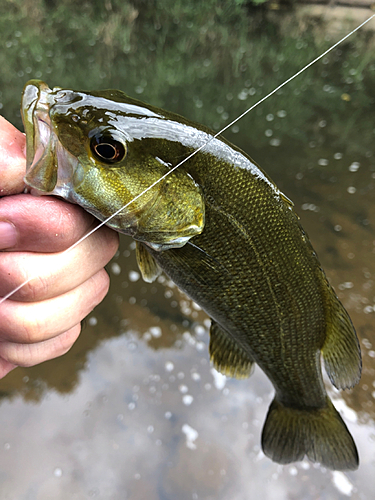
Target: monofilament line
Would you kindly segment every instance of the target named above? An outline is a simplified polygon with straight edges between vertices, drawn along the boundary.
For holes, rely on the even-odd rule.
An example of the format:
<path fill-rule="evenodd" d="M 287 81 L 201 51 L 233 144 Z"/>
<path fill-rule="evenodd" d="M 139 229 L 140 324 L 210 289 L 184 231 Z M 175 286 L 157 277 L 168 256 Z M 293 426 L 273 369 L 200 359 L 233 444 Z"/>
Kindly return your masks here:
<path fill-rule="evenodd" d="M 203 144 L 165 174 L 126 204 L 115 212 L 110 216 L 68 248 L 61 253 L 64 254 L 73 249 L 97 230 L 108 222 L 135 201 L 158 184 L 174 171 L 208 145 L 209 143 L 236 123 L 258 106 L 310 67 L 317 62 L 356 32 L 372 19 L 375 17 L 375 13 L 366 20 L 324 52 L 313 60 L 292 76 L 286 80 L 265 96 L 224 127 Z M 0 304 L 1 304 L 33 279 L 38 277 L 37 274 L 30 277 L 16 288 L 0 299 Z"/>

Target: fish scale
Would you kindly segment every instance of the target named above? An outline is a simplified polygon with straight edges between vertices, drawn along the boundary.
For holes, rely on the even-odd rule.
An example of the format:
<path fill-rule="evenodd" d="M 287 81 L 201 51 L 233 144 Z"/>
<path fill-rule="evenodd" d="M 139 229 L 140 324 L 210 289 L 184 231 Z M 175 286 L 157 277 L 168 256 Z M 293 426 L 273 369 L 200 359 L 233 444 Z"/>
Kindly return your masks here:
<path fill-rule="evenodd" d="M 230 232 L 231 226 L 221 219 L 215 221 L 215 210 L 213 216 L 207 214 L 211 210 L 206 206 L 206 222 L 205 230 L 202 234 L 193 238 L 192 242 L 221 264 L 225 268 L 231 267 L 232 271 L 230 278 L 220 270 L 209 268 L 202 274 L 200 269 L 196 280 L 201 279 L 205 285 L 195 292 L 196 285 L 184 284 L 179 276 L 179 265 L 173 268 L 173 253 L 181 253 L 182 249 L 168 251 L 164 254 L 152 253 L 155 259 L 188 295 L 192 296 L 208 313 L 234 336 L 241 338 L 242 346 L 248 350 L 256 361 L 260 365 L 283 394 L 284 400 L 289 392 L 291 400 L 295 399 L 296 387 L 291 385 L 286 391 L 289 370 L 293 368 L 288 361 L 292 362 L 294 355 L 298 356 L 299 362 L 305 369 L 311 356 L 310 349 L 320 349 L 324 340 L 323 308 L 321 298 L 316 288 L 310 286 L 312 279 L 301 282 L 301 273 L 290 278 L 291 264 L 279 242 L 286 239 L 285 245 L 291 242 L 279 230 L 280 223 L 274 212 L 269 210 L 270 215 L 262 221 L 261 227 L 256 219 L 253 225 L 258 227 L 256 242 L 249 245 L 249 234 L 254 234 L 254 227 L 248 225 L 252 217 L 248 217 L 246 230 Z M 308 399 L 312 407 L 321 404 L 323 394 L 319 383 L 318 397 L 312 398 L 311 378 L 307 376 L 303 394 L 309 389 Z M 282 261 L 277 270 L 270 275 L 276 265 L 269 265 L 268 252 L 270 248 L 278 259 L 281 255 Z M 187 248 L 183 258 L 192 263 L 198 259 L 196 249 Z M 284 320 L 279 314 L 290 308 L 300 310 L 298 326 L 296 314 L 284 314 Z M 306 337 L 307 323 L 314 324 L 314 335 Z M 275 366 L 275 361 L 270 368 L 269 358 L 287 362 Z M 264 213 L 264 196 L 260 199 L 254 200 L 254 204 L 262 203 Z M 313 360 L 313 373 L 318 376 L 317 364 Z M 288 291 L 285 282 L 295 291 L 291 294 L 284 293 Z M 280 323 L 284 322 L 284 331 L 281 339 L 280 330 Z M 321 273 L 318 261 L 313 258 L 312 263 L 316 262 L 317 272 Z M 305 336 L 303 347 L 309 347 L 301 349 L 301 336 Z M 270 193 L 270 202 L 274 205 L 275 197 Z M 264 227 L 272 228 L 272 231 L 263 231 Z M 289 209 L 285 206 L 285 214 L 289 215 Z M 231 250 L 223 252 L 223 246 Z M 263 259 L 268 265 L 260 265 Z M 266 247 L 263 253 L 258 249 Z M 230 324 L 226 317 L 232 318 Z M 220 293 L 220 305 L 217 297 Z M 211 304 L 215 304 L 214 311 Z"/>
<path fill-rule="evenodd" d="M 358 382 L 361 370 L 361 358 L 358 340 L 350 318 L 329 284 L 306 234 L 300 225 L 292 203 L 275 185 L 263 170 L 244 152 L 207 128 L 179 116 L 131 98 L 119 91 L 81 92 L 58 88 L 50 90 L 44 82 L 33 80 L 26 85 L 23 96 L 22 111 L 27 138 L 27 173 L 24 181 L 39 194 L 57 195 L 79 205 L 118 231 L 132 236 L 136 241 L 138 265 L 145 280 L 151 282 L 163 271 L 188 295 L 205 310 L 212 320 L 210 335 L 210 353 L 214 366 L 225 374 L 243 378 L 250 375 L 252 367 L 256 362 L 274 384 L 275 397 L 270 406 L 262 434 L 262 446 L 266 455 L 281 464 L 301 460 L 305 456 L 335 470 L 355 469 L 358 465 L 358 454 L 352 437 L 326 393 L 322 379 L 320 357 L 322 353 L 329 378 L 337 388 L 351 387 Z M 152 186 L 146 193 L 142 192 L 145 185 Z"/>

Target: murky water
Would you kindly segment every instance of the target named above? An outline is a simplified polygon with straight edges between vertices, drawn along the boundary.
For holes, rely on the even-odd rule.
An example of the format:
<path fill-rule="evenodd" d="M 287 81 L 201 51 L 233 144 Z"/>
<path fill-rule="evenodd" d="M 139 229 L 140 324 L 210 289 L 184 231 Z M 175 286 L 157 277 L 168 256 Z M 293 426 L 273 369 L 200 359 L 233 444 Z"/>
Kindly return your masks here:
<path fill-rule="evenodd" d="M 306 462 L 283 466 L 272 463 L 260 450 L 260 433 L 274 389 L 258 368 L 248 381 L 227 380 L 210 367 L 208 356 L 208 318 L 163 276 L 153 285 L 143 283 L 136 267 L 133 241 L 123 236 L 119 253 L 109 266 L 111 288 L 107 298 L 86 321 L 83 332 L 73 349 L 61 358 L 30 369 L 17 369 L 0 382 L 0 488 L 2 500 L 55 500 L 96 498 L 115 500 L 161 500 L 336 499 L 372 500 L 375 468 L 375 209 L 374 198 L 375 176 L 375 74 L 374 39 L 368 31 L 322 61 L 319 67 L 274 97 L 232 129 L 227 137 L 248 152 L 292 199 L 329 278 L 352 317 L 362 344 L 364 367 L 361 383 L 351 391 L 329 393 L 342 413 L 359 449 L 361 464 L 358 471 L 347 473 L 329 471 Z M 187 73 L 185 88 L 172 72 L 163 74 L 170 88 L 171 102 L 163 102 L 163 92 L 152 94 L 153 81 L 129 62 L 128 71 L 134 70 L 138 85 L 128 85 L 120 71 L 105 79 L 99 75 L 90 81 L 90 88 L 116 86 L 170 108 L 217 128 L 282 81 L 283 76 L 296 66 L 318 55 L 315 51 L 338 37 L 337 27 L 314 22 L 315 32 L 304 18 L 308 31 L 300 31 L 302 20 L 291 38 L 288 13 L 278 18 L 258 18 L 251 13 L 241 47 L 255 46 L 261 72 L 243 59 L 238 64 L 238 75 L 228 74 L 222 60 L 238 52 L 225 54 L 227 45 L 220 45 L 210 59 L 191 58 L 191 66 L 199 69 L 201 81 L 191 91 Z M 17 100 L 27 75 L 45 78 L 48 83 L 83 87 L 74 77 L 80 53 L 69 59 L 70 69 L 63 82 L 55 81 L 60 66 L 56 63 L 58 42 L 50 42 L 54 61 L 43 67 L 48 49 L 33 64 L 20 58 L 19 73 L 2 82 L 4 113 L 15 123 L 16 100 L 4 100 L 11 80 L 18 87 Z M 193 17 L 169 20 L 171 30 L 193 21 Z M 8 43 L 23 39 L 20 33 L 28 27 L 17 25 Z M 224 28 L 220 25 L 206 29 L 219 34 Z M 88 42 L 81 55 L 93 47 Z M 190 41 L 181 35 L 180 44 Z M 281 50 L 275 52 L 276 39 Z"/>

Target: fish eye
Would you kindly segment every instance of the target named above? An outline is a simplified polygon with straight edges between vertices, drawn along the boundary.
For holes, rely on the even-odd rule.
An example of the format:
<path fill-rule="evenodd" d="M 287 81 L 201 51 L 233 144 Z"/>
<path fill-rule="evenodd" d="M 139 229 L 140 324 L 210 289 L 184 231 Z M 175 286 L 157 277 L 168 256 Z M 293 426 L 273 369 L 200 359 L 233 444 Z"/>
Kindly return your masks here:
<path fill-rule="evenodd" d="M 125 145 L 121 142 L 111 137 L 111 136 L 99 135 L 92 137 L 90 145 L 91 150 L 96 158 L 105 163 L 111 164 L 120 161 L 125 157 L 126 153 L 126 149 Z"/>

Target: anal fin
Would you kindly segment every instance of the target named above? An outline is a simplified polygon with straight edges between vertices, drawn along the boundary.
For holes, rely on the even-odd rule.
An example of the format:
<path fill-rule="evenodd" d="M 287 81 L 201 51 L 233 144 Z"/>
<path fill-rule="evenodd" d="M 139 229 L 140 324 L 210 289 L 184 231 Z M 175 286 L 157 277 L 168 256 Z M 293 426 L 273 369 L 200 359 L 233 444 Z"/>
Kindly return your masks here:
<path fill-rule="evenodd" d="M 136 241 L 136 257 L 139 269 L 142 275 L 143 280 L 149 283 L 153 283 L 161 273 L 161 269 L 158 265 L 155 260 L 150 254 L 147 250 L 144 245 Z"/>
<path fill-rule="evenodd" d="M 210 331 L 210 341 L 209 350 L 211 360 L 215 369 L 227 376 L 241 379 L 249 377 L 253 370 L 254 362 L 246 351 L 232 339 L 232 337 L 214 321 L 212 321 Z"/>
<path fill-rule="evenodd" d="M 360 348 L 357 336 L 353 325 L 348 314 L 341 303 L 332 290 L 332 298 L 330 310 L 327 320 L 326 339 L 322 348 L 322 352 L 326 371 L 332 383 L 336 388 L 341 389 L 350 388 L 357 384 L 360 378 L 362 365 Z"/>

